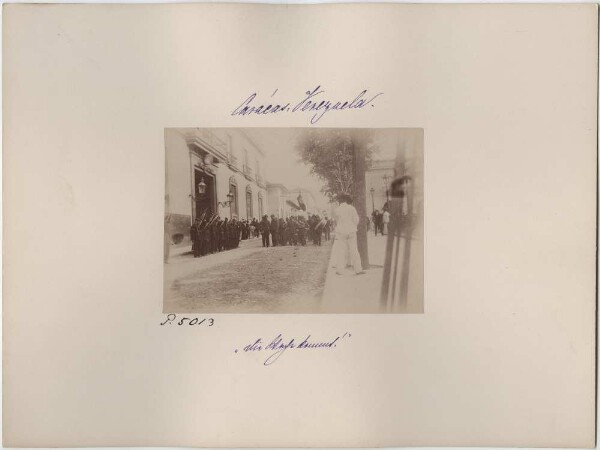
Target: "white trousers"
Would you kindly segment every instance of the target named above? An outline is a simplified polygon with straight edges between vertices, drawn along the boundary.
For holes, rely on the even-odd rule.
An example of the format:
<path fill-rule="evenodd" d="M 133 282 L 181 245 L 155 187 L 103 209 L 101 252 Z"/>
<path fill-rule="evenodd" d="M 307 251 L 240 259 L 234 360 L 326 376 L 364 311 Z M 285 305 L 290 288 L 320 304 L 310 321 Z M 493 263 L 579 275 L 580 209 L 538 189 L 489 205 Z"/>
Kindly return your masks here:
<path fill-rule="evenodd" d="M 345 268 L 348 255 L 350 257 L 350 261 L 356 273 L 361 272 L 362 270 L 361 262 L 357 247 L 357 232 L 347 233 L 338 233 L 336 235 L 337 256 L 336 254 L 336 269 L 339 273 Z"/>

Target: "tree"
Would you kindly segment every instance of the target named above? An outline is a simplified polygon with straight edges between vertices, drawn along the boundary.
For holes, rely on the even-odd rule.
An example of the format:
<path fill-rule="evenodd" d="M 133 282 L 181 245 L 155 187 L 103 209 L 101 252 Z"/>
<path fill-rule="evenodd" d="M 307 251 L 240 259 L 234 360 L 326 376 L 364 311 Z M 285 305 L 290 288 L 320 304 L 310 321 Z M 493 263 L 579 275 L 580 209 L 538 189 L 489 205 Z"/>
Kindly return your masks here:
<path fill-rule="evenodd" d="M 302 162 L 309 165 L 311 173 L 320 178 L 324 183 L 322 191 L 330 200 L 334 200 L 339 193 L 345 193 L 355 197 L 354 157 L 354 150 L 359 149 L 364 154 L 366 167 L 368 168 L 373 154 L 376 150 L 371 133 L 367 130 L 331 129 L 308 129 L 299 138 L 296 148 Z"/>

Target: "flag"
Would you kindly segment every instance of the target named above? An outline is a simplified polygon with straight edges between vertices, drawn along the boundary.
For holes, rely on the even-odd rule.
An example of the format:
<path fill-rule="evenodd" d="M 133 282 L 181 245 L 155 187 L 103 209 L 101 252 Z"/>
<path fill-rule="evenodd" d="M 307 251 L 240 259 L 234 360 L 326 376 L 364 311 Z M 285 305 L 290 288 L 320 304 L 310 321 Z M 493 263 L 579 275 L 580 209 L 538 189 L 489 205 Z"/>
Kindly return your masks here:
<path fill-rule="evenodd" d="M 297 198 L 298 204 L 301 210 L 306 211 L 306 206 L 304 202 L 303 201 L 301 194 L 299 194 Z"/>
<path fill-rule="evenodd" d="M 286 203 L 294 210 L 300 210 L 301 208 L 296 204 L 290 200 L 286 200 Z"/>

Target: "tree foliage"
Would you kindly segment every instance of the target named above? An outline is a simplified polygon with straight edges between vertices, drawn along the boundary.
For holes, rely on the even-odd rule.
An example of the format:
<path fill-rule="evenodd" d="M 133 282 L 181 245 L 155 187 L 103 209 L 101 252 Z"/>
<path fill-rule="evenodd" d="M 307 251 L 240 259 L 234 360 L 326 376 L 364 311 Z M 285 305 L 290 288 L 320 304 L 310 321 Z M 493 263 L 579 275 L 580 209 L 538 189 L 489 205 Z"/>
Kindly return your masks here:
<path fill-rule="evenodd" d="M 374 144 L 372 134 L 367 130 L 329 129 L 308 129 L 300 137 L 295 147 L 300 157 L 300 161 L 310 166 L 310 172 L 320 178 L 325 183 L 321 191 L 331 200 L 341 193 L 345 193 L 354 196 L 354 149 L 364 152 L 367 167 L 369 167 L 373 154 L 377 150 Z"/>

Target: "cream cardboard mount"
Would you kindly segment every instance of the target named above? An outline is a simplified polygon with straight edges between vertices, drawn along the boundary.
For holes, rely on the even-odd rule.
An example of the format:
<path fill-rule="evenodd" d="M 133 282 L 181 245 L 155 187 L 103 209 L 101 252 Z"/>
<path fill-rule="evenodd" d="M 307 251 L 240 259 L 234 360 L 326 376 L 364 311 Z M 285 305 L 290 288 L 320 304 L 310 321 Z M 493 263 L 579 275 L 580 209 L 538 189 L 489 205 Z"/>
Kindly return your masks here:
<path fill-rule="evenodd" d="M 595 438 L 595 369 L 598 14 L 596 5 L 417 5 L 409 4 L 283 5 L 199 4 L 112 5 L 10 5 L 3 9 L 4 284 L 3 291 L 3 445 L 10 447 L 164 446 L 251 447 L 503 446 L 510 447 L 593 447 Z M 423 314 L 195 314 L 203 326 L 162 326 L 165 189 L 165 129 L 220 128 L 407 128 L 424 130 Z M 308 114 L 232 115 L 254 91 L 260 99 L 295 99 L 320 85 L 329 100 L 345 99 L 364 91 L 381 94 L 371 107 L 330 111 L 313 125 Z M 293 338 L 329 342 L 340 336 L 335 349 L 289 351 L 267 367 L 264 353 L 239 351 L 261 339 L 270 342 L 280 334 L 284 343 Z"/>

